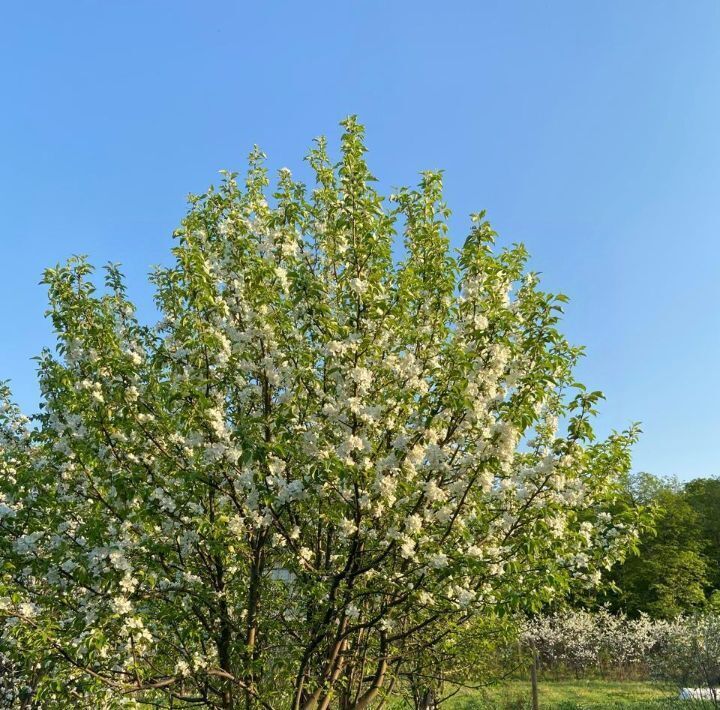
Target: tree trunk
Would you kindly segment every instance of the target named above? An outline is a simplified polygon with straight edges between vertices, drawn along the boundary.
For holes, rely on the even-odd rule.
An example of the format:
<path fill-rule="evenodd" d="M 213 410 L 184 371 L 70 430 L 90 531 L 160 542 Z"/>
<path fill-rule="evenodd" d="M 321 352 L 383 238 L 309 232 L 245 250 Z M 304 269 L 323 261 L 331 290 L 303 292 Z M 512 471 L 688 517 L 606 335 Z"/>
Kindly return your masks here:
<path fill-rule="evenodd" d="M 355 705 L 354 710 L 366 710 L 372 703 L 378 695 L 383 685 L 385 679 L 387 668 L 387 636 L 385 632 L 381 630 L 380 635 L 380 652 L 378 664 L 372 683 L 369 689 L 360 697 Z"/>
<path fill-rule="evenodd" d="M 437 699 L 434 689 L 427 688 L 424 693 L 420 699 L 420 702 L 418 706 L 418 710 L 437 710 L 438 706 Z"/>

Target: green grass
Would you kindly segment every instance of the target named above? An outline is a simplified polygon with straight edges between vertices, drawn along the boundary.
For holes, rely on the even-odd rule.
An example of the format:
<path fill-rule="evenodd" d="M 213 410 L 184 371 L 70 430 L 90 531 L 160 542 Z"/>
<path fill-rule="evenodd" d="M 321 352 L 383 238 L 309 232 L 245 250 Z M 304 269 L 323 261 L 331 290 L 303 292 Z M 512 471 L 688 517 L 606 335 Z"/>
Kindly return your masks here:
<path fill-rule="evenodd" d="M 676 700 L 678 693 L 647 682 L 629 681 L 625 682 L 596 680 L 543 681 L 539 685 L 539 705 L 542 710 L 658 710 L 664 708 L 684 708 L 688 710 L 711 707 L 710 703 L 684 702 Z M 524 710 L 531 707 L 530 700 L 531 690 L 529 681 L 508 681 L 482 690 L 463 690 L 446 703 L 447 710 Z"/>

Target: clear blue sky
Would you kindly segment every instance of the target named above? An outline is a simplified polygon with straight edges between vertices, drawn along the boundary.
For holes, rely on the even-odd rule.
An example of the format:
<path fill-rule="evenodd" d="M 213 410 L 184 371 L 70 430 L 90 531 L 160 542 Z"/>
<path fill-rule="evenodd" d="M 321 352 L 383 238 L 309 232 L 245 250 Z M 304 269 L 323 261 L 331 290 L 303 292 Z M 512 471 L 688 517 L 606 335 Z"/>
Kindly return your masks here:
<path fill-rule="evenodd" d="M 339 118 L 356 112 L 367 125 L 371 165 L 386 187 L 412 182 L 422 168 L 444 168 L 456 244 L 464 238 L 468 213 L 485 207 L 503 241 L 525 241 L 548 287 L 570 295 L 565 329 L 573 341 L 588 346 L 579 377 L 608 396 L 600 422 L 602 431 L 640 419 L 646 432 L 636 450 L 635 469 L 687 477 L 719 474 L 720 390 L 718 308 L 720 212 L 720 2 L 716 0 L 535 0 L 264 2 L 145 0 L 55 2 L 3 2 L 1 24 L 0 225 L 0 377 L 11 379 L 19 402 L 32 410 L 38 398 L 31 357 L 52 341 L 43 313 L 46 295 L 38 283 L 43 268 L 76 253 L 87 253 L 97 265 L 109 260 L 123 262 L 133 296 L 149 310 L 148 267 L 166 259 L 172 232 L 185 210 L 185 195 L 217 180 L 218 168 L 243 168 L 248 149 L 256 142 L 270 155 L 270 166 L 302 169 L 302 158 L 313 137 L 323 132 L 335 140 Z"/>

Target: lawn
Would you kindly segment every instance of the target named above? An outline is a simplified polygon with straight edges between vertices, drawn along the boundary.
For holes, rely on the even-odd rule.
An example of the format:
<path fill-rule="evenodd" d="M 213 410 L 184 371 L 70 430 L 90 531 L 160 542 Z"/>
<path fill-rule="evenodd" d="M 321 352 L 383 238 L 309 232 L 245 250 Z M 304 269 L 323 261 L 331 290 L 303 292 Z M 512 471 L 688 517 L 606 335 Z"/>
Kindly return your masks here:
<path fill-rule="evenodd" d="M 677 701 L 677 692 L 646 682 L 624 682 L 596 680 L 570 680 L 564 681 L 541 682 L 539 686 L 539 705 L 542 710 L 608 710 L 623 709 L 638 710 L 668 708 L 689 708 L 712 707 L 707 703 Z M 501 684 L 477 691 L 463 690 L 446 703 L 447 710 L 523 710 L 530 707 L 530 683 L 525 681 L 508 681 Z"/>

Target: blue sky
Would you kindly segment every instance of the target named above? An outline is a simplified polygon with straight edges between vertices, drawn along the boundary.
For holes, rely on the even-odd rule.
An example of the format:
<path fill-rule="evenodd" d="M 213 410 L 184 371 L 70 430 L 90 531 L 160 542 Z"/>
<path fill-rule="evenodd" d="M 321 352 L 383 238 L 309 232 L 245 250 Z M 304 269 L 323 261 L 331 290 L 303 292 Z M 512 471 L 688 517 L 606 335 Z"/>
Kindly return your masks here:
<path fill-rule="evenodd" d="M 455 244 L 465 237 L 469 213 L 485 207 L 503 242 L 524 241 L 547 287 L 571 296 L 564 328 L 573 341 L 588 346 L 579 377 L 608 396 L 600 420 L 601 432 L 640 420 L 645 432 L 635 451 L 635 469 L 685 478 L 720 474 L 720 458 L 714 445 L 720 426 L 718 295 L 720 212 L 720 6 L 717 0 L 428 1 L 243 2 L 152 0 L 3 3 L 0 36 L 2 108 L 0 115 L 0 333 L 0 377 L 11 379 L 18 401 L 31 411 L 38 399 L 32 357 L 53 340 L 43 314 L 46 294 L 38 283 L 42 270 L 74 253 L 87 253 L 94 263 L 123 262 L 133 296 L 149 311 L 150 292 L 144 279 L 151 265 L 166 260 L 172 232 L 185 211 L 185 196 L 216 180 L 219 168 L 243 169 L 246 152 L 257 142 L 269 155 L 271 167 L 302 171 L 302 157 L 316 134 L 338 138 L 337 120 L 356 112 L 367 126 L 371 166 L 385 188 L 413 182 L 421 169 L 444 168 Z"/>

